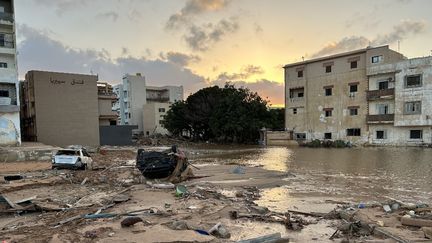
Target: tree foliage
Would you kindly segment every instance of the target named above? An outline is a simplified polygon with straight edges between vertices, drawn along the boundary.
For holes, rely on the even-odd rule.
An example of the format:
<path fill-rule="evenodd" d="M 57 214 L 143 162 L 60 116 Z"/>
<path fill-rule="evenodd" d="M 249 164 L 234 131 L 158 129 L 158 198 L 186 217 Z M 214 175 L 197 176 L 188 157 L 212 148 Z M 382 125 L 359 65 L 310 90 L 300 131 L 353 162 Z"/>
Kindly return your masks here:
<path fill-rule="evenodd" d="M 260 97 L 257 93 L 253 92 L 246 88 L 237 88 L 233 85 L 227 84 L 222 88 L 216 86 L 204 88 L 191 95 L 184 101 L 180 101 L 173 104 L 165 117 L 163 123 L 164 127 L 174 135 L 178 136 L 186 134 L 195 140 L 223 142 L 252 143 L 256 141 L 259 137 L 259 130 L 264 127 L 275 129 L 282 129 L 284 126 L 284 116 L 283 109 L 273 110 L 269 110 L 267 106 L 268 102 Z"/>

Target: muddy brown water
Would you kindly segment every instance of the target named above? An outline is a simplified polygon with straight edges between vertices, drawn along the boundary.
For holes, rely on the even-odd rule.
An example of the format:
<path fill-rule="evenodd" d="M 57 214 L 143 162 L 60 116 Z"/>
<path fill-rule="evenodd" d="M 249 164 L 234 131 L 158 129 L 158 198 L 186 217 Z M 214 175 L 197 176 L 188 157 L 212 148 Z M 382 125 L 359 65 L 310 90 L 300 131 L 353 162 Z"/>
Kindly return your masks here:
<path fill-rule="evenodd" d="M 273 201 L 272 198 L 278 198 L 278 203 L 284 200 L 290 201 L 294 197 L 298 198 L 307 197 L 315 197 L 320 200 L 330 199 L 357 202 L 382 201 L 392 198 L 415 203 L 419 202 L 432 203 L 432 149 L 428 148 L 364 147 L 345 149 L 338 149 L 291 147 L 287 148 L 283 147 L 219 147 L 211 149 L 196 149 L 191 157 L 198 163 L 213 163 L 234 164 L 254 166 L 261 166 L 267 169 L 293 173 L 296 177 L 288 177 L 282 180 L 289 180 L 289 186 L 265 189 L 264 194 L 264 200 Z"/>

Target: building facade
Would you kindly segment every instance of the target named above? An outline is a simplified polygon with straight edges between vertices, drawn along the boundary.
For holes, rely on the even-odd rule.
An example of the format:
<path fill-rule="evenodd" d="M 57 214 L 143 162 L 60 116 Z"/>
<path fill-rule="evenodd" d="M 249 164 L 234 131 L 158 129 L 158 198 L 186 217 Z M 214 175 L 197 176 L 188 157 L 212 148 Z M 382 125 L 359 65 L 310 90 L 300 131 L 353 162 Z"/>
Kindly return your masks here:
<path fill-rule="evenodd" d="M 137 125 L 139 129 L 135 129 L 135 133 L 143 133 L 144 135 L 159 134 L 167 134 L 166 130 L 162 128 L 160 122 L 168 109 L 170 104 L 183 99 L 183 86 L 162 86 L 164 87 L 147 86 L 146 83 L 145 77 L 138 73 L 135 75 L 124 75 L 122 84 L 118 85 L 114 88 L 120 95 L 118 104 L 114 104 L 114 109 L 120 109 L 120 124 L 125 125 Z M 165 112 L 159 112 L 163 110 Z"/>
<path fill-rule="evenodd" d="M 366 120 L 369 111 L 366 99 L 366 92 L 368 88 L 368 76 L 367 70 L 372 67 L 405 59 L 403 55 L 390 49 L 386 46 L 372 48 L 367 48 L 358 50 L 286 65 L 284 66 L 285 76 L 285 125 L 288 130 L 293 131 L 294 139 L 301 140 L 326 139 L 350 141 L 354 143 L 367 143 L 369 135 Z"/>
<path fill-rule="evenodd" d="M 14 11 L 14 0 L 0 0 L 0 146 L 10 145 L 13 146 L 21 144 L 20 113 L 20 106 L 19 87 L 17 65 L 16 41 Z"/>
<path fill-rule="evenodd" d="M 370 133 L 369 139 L 369 143 L 383 145 L 428 145 L 432 144 L 432 57 L 424 57 L 405 60 L 389 64 L 378 65 L 368 69 L 369 85 L 369 89 L 367 93 L 369 112 L 367 119 Z"/>
<path fill-rule="evenodd" d="M 29 71 L 26 75 L 25 82 L 22 83 L 22 116 L 23 140 L 41 142 L 45 144 L 60 146 L 73 145 L 97 146 L 100 144 L 99 129 L 99 115 L 98 86 L 97 88 L 98 77 L 94 75 L 75 74 L 54 72 L 38 71 Z"/>
<path fill-rule="evenodd" d="M 118 116 L 117 112 L 112 110 L 113 104 L 118 103 L 118 99 L 117 96 L 113 91 L 113 87 L 109 84 L 105 82 L 99 82 L 97 83 L 98 93 L 98 101 L 99 121 L 99 125 L 102 126 L 112 126 L 117 125 L 118 117 Z"/>

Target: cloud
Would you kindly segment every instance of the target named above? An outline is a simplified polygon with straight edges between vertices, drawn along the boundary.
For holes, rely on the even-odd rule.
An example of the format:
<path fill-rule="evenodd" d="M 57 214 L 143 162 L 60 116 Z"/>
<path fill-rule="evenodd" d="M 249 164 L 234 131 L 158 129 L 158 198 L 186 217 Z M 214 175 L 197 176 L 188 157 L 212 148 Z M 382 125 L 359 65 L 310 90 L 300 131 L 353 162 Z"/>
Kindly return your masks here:
<path fill-rule="evenodd" d="M 395 25 L 391 31 L 385 34 L 379 35 L 372 39 L 369 39 L 363 36 L 356 36 L 346 37 L 338 41 L 330 43 L 326 45 L 320 50 L 316 52 L 311 55 L 312 58 L 324 56 L 333 54 L 343 52 L 364 48 L 370 45 L 375 46 L 381 45 L 392 44 L 400 40 L 406 39 L 407 37 L 416 35 L 424 33 L 426 31 L 427 23 L 424 21 L 402 20 L 399 24 Z"/>
<path fill-rule="evenodd" d="M 221 83 L 236 81 L 244 79 L 247 79 L 254 75 L 263 74 L 264 72 L 263 68 L 259 66 L 249 65 L 247 65 L 242 68 L 240 72 L 236 73 L 232 73 L 230 74 L 226 72 L 223 72 L 219 74 L 214 82 Z"/>
<path fill-rule="evenodd" d="M 32 70 L 40 70 L 79 73 L 88 73 L 92 72 L 99 75 L 99 80 L 113 81 L 118 84 L 125 73 L 134 73 L 139 72 L 143 73 L 151 85 L 183 85 L 186 92 L 191 92 L 203 87 L 206 85 L 205 78 L 195 73 L 186 67 L 179 65 L 182 62 L 173 62 L 173 56 L 180 56 L 180 54 L 167 54 L 170 58 L 162 58 L 148 59 L 144 57 L 139 57 L 125 56 L 117 58 L 112 58 L 109 52 L 105 50 L 83 49 L 78 49 L 67 46 L 60 42 L 51 38 L 49 34 L 32 28 L 26 25 L 19 25 L 18 33 L 22 40 L 18 45 L 19 57 L 18 55 L 19 73 L 20 77 L 23 78 L 26 72 Z"/>
<path fill-rule="evenodd" d="M 238 22 L 236 18 L 232 18 L 228 19 L 223 19 L 216 24 L 211 24 L 211 23 L 201 26 L 193 25 L 188 29 L 188 33 L 184 37 L 185 41 L 190 48 L 195 51 L 205 51 L 209 49 L 212 45 L 222 40 L 225 35 L 229 33 L 233 33 L 237 31 L 239 27 Z"/>
<path fill-rule="evenodd" d="M 105 19 L 110 19 L 114 22 L 116 22 L 119 17 L 119 16 L 116 12 L 112 11 L 107 11 L 109 12 L 100 13 L 96 15 L 96 18 Z"/>
<path fill-rule="evenodd" d="M 254 30 L 256 34 L 259 34 L 263 32 L 263 28 L 258 23 L 254 23 Z"/>
<path fill-rule="evenodd" d="M 169 19 L 166 24 L 166 29 L 174 29 L 182 25 L 189 23 L 192 16 L 205 12 L 217 11 L 223 9 L 227 6 L 230 1 L 226 0 L 189 0 L 182 9 L 178 13 L 171 15 Z"/>
<path fill-rule="evenodd" d="M 190 55 L 178 52 L 169 52 L 165 54 L 161 53 L 160 57 L 169 61 L 169 62 L 174 63 L 180 66 L 186 66 L 190 64 L 191 63 L 198 62 L 202 59 L 199 56 L 195 55 Z"/>
<path fill-rule="evenodd" d="M 56 1 L 50 0 L 34 0 L 37 4 L 55 8 L 56 13 L 60 16 L 64 14 L 66 12 L 73 10 L 78 9 L 87 5 L 88 0 L 54 0 Z"/>

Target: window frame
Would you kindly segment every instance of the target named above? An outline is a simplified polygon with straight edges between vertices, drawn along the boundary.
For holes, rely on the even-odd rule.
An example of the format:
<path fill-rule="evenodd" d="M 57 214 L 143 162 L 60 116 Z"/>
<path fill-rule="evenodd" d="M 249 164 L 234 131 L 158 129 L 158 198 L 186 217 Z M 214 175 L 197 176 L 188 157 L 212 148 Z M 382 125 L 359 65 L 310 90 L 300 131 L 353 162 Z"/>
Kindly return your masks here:
<path fill-rule="evenodd" d="M 8 68 L 8 63 L 6 62 L 0 62 L 0 68 Z"/>
<path fill-rule="evenodd" d="M 412 129 L 414 130 L 410 130 L 409 137 L 409 139 L 416 140 L 422 140 L 423 138 L 423 130 L 419 129 L 421 130 L 417 129 Z M 413 132 L 420 132 L 419 135 L 418 139 L 417 136 L 415 139 L 413 136 Z"/>
<path fill-rule="evenodd" d="M 375 139 L 379 140 L 383 140 L 387 139 L 387 131 L 385 130 L 376 130 L 375 133 Z M 382 132 L 382 137 L 378 137 L 378 132 Z"/>
<path fill-rule="evenodd" d="M 415 88 L 422 87 L 423 74 L 414 74 L 412 75 L 406 75 L 404 81 L 404 88 Z M 413 85 L 408 85 L 408 78 L 416 77 L 418 76 L 419 78 L 419 84 Z"/>
<path fill-rule="evenodd" d="M 324 133 L 324 139 L 329 140 L 333 139 L 332 138 L 332 133 L 331 132 L 328 132 Z M 326 135 L 331 135 L 329 137 Z"/>
<path fill-rule="evenodd" d="M 360 108 L 349 108 L 348 107 L 350 116 L 357 116 L 358 114 L 358 109 Z M 354 111 L 356 112 L 353 112 Z M 356 114 L 353 114 L 354 113 Z"/>
<path fill-rule="evenodd" d="M 355 137 L 361 136 L 361 128 L 347 128 L 346 131 L 346 136 L 348 137 L 352 137 L 357 136 Z"/>
<path fill-rule="evenodd" d="M 328 88 L 324 88 L 325 92 L 325 96 L 332 96 L 333 94 L 332 90 L 334 89 L 330 87 L 326 87 Z M 329 90 L 329 95 L 328 93 Z"/>
<path fill-rule="evenodd" d="M 303 78 L 304 76 L 303 70 L 298 70 L 297 73 L 297 78 Z"/>
<path fill-rule="evenodd" d="M 349 84 L 349 93 L 354 93 L 358 92 L 358 84 Z M 356 87 L 355 90 L 355 91 L 350 90 L 353 88 L 351 87 Z"/>
<path fill-rule="evenodd" d="M 383 55 L 375 55 L 377 56 L 372 56 L 371 59 L 371 63 L 376 64 L 376 63 L 380 63 L 383 59 Z M 376 60 L 376 61 L 373 60 L 377 59 Z"/>
<path fill-rule="evenodd" d="M 329 109 L 324 109 L 324 116 L 327 117 L 331 117 L 334 115 L 332 113 L 333 109 L 331 108 L 327 108 Z"/>
<path fill-rule="evenodd" d="M 350 69 L 357 69 L 358 67 L 358 61 L 351 61 L 350 64 Z M 354 66 L 353 68 L 353 64 L 355 64 Z"/>
<path fill-rule="evenodd" d="M 422 102 L 420 101 L 409 101 L 404 103 L 404 115 L 417 115 L 422 114 Z M 407 109 L 409 106 L 410 104 L 413 109 L 414 107 L 414 110 L 412 111 L 408 109 Z M 417 107 L 418 109 L 415 108 Z"/>
<path fill-rule="evenodd" d="M 326 65 L 325 68 L 325 73 L 332 73 L 332 65 Z"/>

